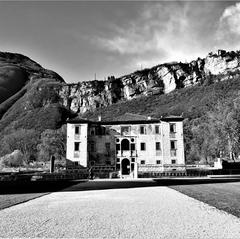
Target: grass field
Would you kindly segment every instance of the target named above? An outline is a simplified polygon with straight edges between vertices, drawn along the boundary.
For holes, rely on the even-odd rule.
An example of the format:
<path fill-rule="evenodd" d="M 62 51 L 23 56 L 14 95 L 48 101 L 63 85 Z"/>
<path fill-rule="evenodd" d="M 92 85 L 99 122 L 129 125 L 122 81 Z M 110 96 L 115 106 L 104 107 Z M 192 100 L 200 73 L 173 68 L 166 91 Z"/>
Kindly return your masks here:
<path fill-rule="evenodd" d="M 10 207 L 14 205 L 28 201 L 32 199 L 37 198 L 41 196 L 48 194 L 46 193 L 26 193 L 22 194 L 6 194 L 0 195 L 0 210 Z"/>
<path fill-rule="evenodd" d="M 223 210 L 234 215 L 238 217 L 240 217 L 240 182 L 236 182 L 232 183 L 226 183 L 208 184 L 204 184 L 182 185 L 177 185 L 171 186 L 169 187 L 178 191 L 191 197 L 206 203 L 217 208 L 221 210 Z"/>
<path fill-rule="evenodd" d="M 161 182 L 157 182 L 150 180 L 125 181 L 123 180 L 97 180 L 85 182 L 77 183 L 78 182 L 63 185 L 63 183 L 50 185 L 49 182 L 46 186 L 39 187 L 39 185 L 35 185 L 31 187 L 14 190 L 7 188 L 7 190 L 0 187 L 0 210 L 20 203 L 25 202 L 30 200 L 47 194 L 52 192 L 59 191 L 85 191 L 113 189 L 142 187 L 156 187 L 167 186 L 173 189 L 198 200 L 204 202 L 221 210 L 223 210 L 236 216 L 240 218 L 240 182 L 236 182 L 206 183 L 202 184 L 198 183 L 191 184 L 191 180 L 188 185 L 186 181 L 184 186 L 182 181 L 176 182 L 168 183 L 163 180 Z"/>
<path fill-rule="evenodd" d="M 18 204 L 43 196 L 52 192 L 60 191 L 74 184 L 76 184 L 76 182 L 52 181 L 26 182 L 16 182 L 12 181 L 14 182 L 0 182 L 0 210 Z"/>

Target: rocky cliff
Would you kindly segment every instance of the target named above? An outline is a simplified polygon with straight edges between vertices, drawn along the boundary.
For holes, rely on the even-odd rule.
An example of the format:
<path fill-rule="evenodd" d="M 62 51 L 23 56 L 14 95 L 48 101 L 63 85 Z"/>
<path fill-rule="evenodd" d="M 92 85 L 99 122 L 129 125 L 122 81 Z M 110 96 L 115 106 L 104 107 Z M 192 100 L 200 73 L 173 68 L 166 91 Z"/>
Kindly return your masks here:
<path fill-rule="evenodd" d="M 105 81 L 98 81 L 80 82 L 76 84 L 67 84 L 63 86 L 59 92 L 63 105 L 77 113 L 82 114 L 88 111 L 92 111 L 98 108 L 107 106 L 120 101 L 128 100 L 145 95 L 167 94 L 177 89 L 193 86 L 198 84 L 201 85 L 215 83 L 211 81 L 220 81 L 230 79 L 232 74 L 236 75 L 240 70 L 240 51 L 234 52 L 227 52 L 223 50 L 219 50 L 215 53 L 209 53 L 206 58 L 201 59 L 199 58 L 189 63 L 177 63 L 177 62 L 161 64 L 148 69 L 141 70 L 118 78 L 110 77 Z"/>

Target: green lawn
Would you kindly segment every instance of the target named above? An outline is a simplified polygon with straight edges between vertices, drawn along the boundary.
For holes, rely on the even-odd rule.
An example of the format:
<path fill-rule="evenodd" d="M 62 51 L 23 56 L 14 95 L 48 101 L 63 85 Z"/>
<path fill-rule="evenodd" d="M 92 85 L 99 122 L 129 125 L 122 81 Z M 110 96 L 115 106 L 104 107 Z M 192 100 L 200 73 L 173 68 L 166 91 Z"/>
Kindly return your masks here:
<path fill-rule="evenodd" d="M 49 193 L 27 193 L 23 194 L 6 194 L 0 195 L 0 210 L 4 209 L 5 208 L 11 207 L 11 206 L 25 202 L 41 196 L 48 194 Z"/>
<path fill-rule="evenodd" d="M 178 191 L 191 197 L 206 203 L 217 208 L 225 211 L 234 215 L 238 217 L 240 217 L 240 182 L 236 182 L 232 183 L 223 183 L 209 184 L 181 185 L 171 186 L 169 187 Z"/>

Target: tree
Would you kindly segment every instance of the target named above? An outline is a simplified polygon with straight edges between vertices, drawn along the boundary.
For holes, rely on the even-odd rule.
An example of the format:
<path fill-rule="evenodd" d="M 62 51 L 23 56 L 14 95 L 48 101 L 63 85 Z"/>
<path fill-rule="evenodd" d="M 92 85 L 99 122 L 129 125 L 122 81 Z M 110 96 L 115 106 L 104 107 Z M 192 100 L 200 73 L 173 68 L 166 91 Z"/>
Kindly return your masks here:
<path fill-rule="evenodd" d="M 43 161 L 47 161 L 49 160 L 51 155 L 53 155 L 57 158 L 60 159 L 63 157 L 65 157 L 66 149 L 66 127 L 63 126 L 63 127 L 57 130 L 52 130 L 48 129 L 41 133 L 41 137 L 40 144 L 39 143 L 37 147 L 38 149 L 38 153 L 39 159 Z"/>
<path fill-rule="evenodd" d="M 209 124 L 213 131 L 218 142 L 219 149 L 226 157 L 228 153 L 230 159 L 235 160 L 240 153 L 240 98 L 238 97 L 231 101 L 226 101 L 217 103 L 214 111 L 208 113 L 209 120 Z"/>
<path fill-rule="evenodd" d="M 30 159 L 35 158 L 37 150 L 37 146 L 39 139 L 39 132 L 36 131 L 32 129 L 31 130 L 21 129 L 16 130 L 16 131 L 4 136 L 1 142 L 1 155 L 3 155 L 11 153 L 15 150 L 20 150 L 23 155 L 24 159 L 24 160 L 27 164 L 30 160 Z"/>

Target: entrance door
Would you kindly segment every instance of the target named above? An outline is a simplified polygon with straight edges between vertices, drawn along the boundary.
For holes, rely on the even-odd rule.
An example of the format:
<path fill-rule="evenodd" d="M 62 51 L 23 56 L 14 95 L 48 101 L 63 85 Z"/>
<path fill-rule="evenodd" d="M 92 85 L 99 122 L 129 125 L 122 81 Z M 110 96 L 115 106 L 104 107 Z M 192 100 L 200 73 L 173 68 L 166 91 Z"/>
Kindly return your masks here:
<path fill-rule="evenodd" d="M 122 163 L 122 175 L 129 175 L 130 173 L 130 161 L 126 158 L 123 159 L 121 165 Z"/>

